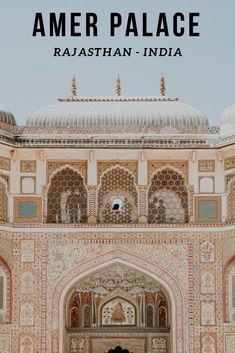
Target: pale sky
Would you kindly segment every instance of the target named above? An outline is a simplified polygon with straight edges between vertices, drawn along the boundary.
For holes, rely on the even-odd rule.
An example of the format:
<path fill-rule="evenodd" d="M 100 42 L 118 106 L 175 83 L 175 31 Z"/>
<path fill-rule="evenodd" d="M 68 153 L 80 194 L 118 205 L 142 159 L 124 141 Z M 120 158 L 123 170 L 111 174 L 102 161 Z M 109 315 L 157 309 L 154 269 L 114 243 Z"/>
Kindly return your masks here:
<path fill-rule="evenodd" d="M 218 123 L 222 111 L 229 105 L 235 102 L 235 0 L 219 1 L 193 0 L 179 0 L 173 2 L 169 0 L 130 0 L 126 1 L 102 0 L 97 1 L 93 0 L 26 0 L 22 2 L 15 0 L 8 0 L 0 3 L 0 105 L 10 110 L 15 115 L 18 125 L 22 125 L 30 114 L 41 107 L 54 103 L 57 99 L 69 96 L 72 74 L 76 74 L 78 85 L 78 94 L 92 96 L 113 95 L 115 91 L 115 81 L 118 72 L 122 78 L 122 95 L 159 95 L 159 79 L 161 72 L 165 74 L 167 85 L 167 94 L 172 97 L 179 97 L 181 101 L 197 107 L 205 113 L 212 124 Z M 124 20 L 126 12 L 135 12 L 139 20 L 141 12 L 147 12 L 149 16 L 149 27 L 154 30 L 158 12 L 167 12 L 169 16 L 178 11 L 186 13 L 190 12 L 200 12 L 200 29 L 201 37 L 192 39 L 187 36 L 178 39 L 173 37 L 160 39 L 155 37 L 145 38 L 124 38 L 122 29 L 120 35 L 114 38 L 109 38 L 109 15 L 111 11 L 122 13 Z M 35 12 L 43 12 L 45 19 L 49 12 L 96 12 L 98 16 L 99 34 L 98 38 L 75 37 L 55 38 L 32 38 L 32 31 Z M 144 47 L 180 47 L 184 56 L 180 58 L 167 57 L 162 58 L 156 57 L 149 58 L 135 55 L 131 57 L 120 58 L 116 57 L 78 57 L 56 58 L 52 56 L 54 47 L 72 48 L 93 47 L 133 47 L 135 51 L 140 50 Z M 141 19 L 137 23 L 141 26 Z M 126 21 L 123 20 L 123 29 Z"/>

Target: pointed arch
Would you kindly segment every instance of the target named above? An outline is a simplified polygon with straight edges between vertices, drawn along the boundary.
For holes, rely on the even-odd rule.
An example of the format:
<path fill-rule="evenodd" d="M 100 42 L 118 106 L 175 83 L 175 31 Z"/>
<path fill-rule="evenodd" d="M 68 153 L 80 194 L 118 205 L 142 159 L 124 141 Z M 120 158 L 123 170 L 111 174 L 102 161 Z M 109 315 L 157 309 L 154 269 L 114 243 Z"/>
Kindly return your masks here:
<path fill-rule="evenodd" d="M 88 192 L 84 180 L 83 176 L 76 170 L 68 166 L 63 167 L 53 173 L 50 178 L 50 182 L 47 189 L 47 223 L 83 223 L 87 222 L 87 206 Z"/>
<path fill-rule="evenodd" d="M 148 192 L 148 223 L 189 223 L 189 193 L 188 188 L 186 185 L 184 176 L 179 172 L 174 169 L 167 166 L 162 168 L 155 173 L 152 177 Z"/>
<path fill-rule="evenodd" d="M 176 279 L 166 270 L 162 267 L 147 260 L 139 257 L 126 251 L 119 249 L 113 249 L 115 250 L 103 253 L 81 264 L 68 273 L 61 278 L 54 288 L 52 296 L 52 307 L 49 325 L 51 332 L 50 336 L 51 340 L 51 349 L 56 353 L 62 353 L 65 345 L 64 317 L 67 298 L 68 293 L 70 293 L 75 284 L 79 283 L 83 279 L 94 273 L 115 264 L 121 264 L 138 271 L 151 277 L 159 283 L 164 289 L 169 297 L 170 309 L 171 335 L 171 341 L 172 353 L 177 353 L 177 341 L 181 343 L 183 353 L 187 351 L 188 343 L 188 336 L 186 336 L 186 331 L 185 320 L 187 320 L 187 311 L 185 306 L 187 305 L 184 299 L 183 290 Z"/>
<path fill-rule="evenodd" d="M 97 192 L 98 198 L 98 221 L 101 223 L 137 223 L 138 219 L 138 191 L 135 180 L 135 176 L 131 173 L 129 169 L 124 168 L 117 165 L 107 170 L 101 175 L 100 182 Z"/>

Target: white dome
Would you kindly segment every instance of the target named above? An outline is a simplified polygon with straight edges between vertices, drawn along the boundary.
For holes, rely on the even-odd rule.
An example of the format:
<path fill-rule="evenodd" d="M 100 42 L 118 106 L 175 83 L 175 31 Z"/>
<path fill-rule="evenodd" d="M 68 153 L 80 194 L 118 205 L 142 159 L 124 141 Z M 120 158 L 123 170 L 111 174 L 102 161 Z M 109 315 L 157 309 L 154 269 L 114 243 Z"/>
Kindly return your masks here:
<path fill-rule="evenodd" d="M 230 106 L 222 113 L 221 118 L 221 123 L 220 121 L 221 127 L 221 133 L 224 134 L 230 134 L 235 133 L 235 104 L 233 104 Z"/>

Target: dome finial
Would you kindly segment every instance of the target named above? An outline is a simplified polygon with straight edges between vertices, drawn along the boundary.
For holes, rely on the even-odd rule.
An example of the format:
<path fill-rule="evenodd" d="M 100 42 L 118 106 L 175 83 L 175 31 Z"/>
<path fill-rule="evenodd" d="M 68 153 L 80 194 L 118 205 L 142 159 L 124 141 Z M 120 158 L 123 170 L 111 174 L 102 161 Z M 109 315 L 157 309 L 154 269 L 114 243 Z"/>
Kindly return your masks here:
<path fill-rule="evenodd" d="M 77 91 L 76 78 L 74 73 L 72 80 L 72 89 L 71 87 L 72 96 L 76 96 L 77 95 Z"/>
<path fill-rule="evenodd" d="M 165 78 L 162 72 L 160 79 L 160 94 L 161 96 L 165 96 L 166 94 Z"/>
<path fill-rule="evenodd" d="M 118 74 L 116 82 L 116 94 L 117 96 L 121 96 L 121 82 L 119 74 Z"/>

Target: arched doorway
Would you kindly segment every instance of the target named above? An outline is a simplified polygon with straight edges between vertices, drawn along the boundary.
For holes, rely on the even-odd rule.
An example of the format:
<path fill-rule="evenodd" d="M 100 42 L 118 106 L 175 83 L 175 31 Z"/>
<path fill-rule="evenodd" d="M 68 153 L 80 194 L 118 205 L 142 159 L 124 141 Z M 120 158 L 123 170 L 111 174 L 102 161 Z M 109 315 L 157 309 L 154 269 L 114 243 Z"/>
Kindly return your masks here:
<path fill-rule="evenodd" d="M 121 346 L 117 346 L 113 349 L 111 349 L 107 352 L 110 353 L 133 353 L 128 351 L 130 350 L 128 350 L 124 348 L 124 350 Z"/>
<path fill-rule="evenodd" d="M 114 353 L 118 352 L 129 353 L 127 352 L 143 353 L 147 351 L 148 342 L 160 337 L 165 340 L 165 345 L 166 349 L 161 351 L 164 353 L 171 353 L 171 309 L 170 300 L 167 292 L 163 286 L 150 276 L 128 266 L 120 263 L 116 263 L 108 266 L 101 270 L 94 272 L 79 281 L 70 289 L 65 300 L 65 324 L 67 353 L 74 353 L 83 352 L 83 347 L 90 347 L 88 352 L 92 353 L 109 352 Z M 120 333 L 122 338 L 120 342 Z"/>
<path fill-rule="evenodd" d="M 133 253 L 127 252 L 117 248 L 107 252 L 102 253 L 77 266 L 67 273 L 59 280 L 54 288 L 52 296 L 52 307 L 50 319 L 48 322 L 48 327 L 50 334 L 47 341 L 50 346 L 50 351 L 56 353 L 64 353 L 69 351 L 67 341 L 68 334 L 65 324 L 66 319 L 65 308 L 68 301 L 68 294 L 70 294 L 73 287 L 82 280 L 94 273 L 115 264 L 121 264 L 147 275 L 158 282 L 165 289 L 168 296 L 170 307 L 170 338 L 171 344 L 170 349 L 170 353 L 176 353 L 178 348 L 184 353 L 188 350 L 188 333 L 187 328 L 188 316 L 187 303 L 184 298 L 184 290 L 179 285 L 179 283 L 165 268 L 151 262 L 145 258 L 140 258 Z M 74 346 L 78 345 L 84 348 L 86 353 L 92 352 L 93 342 L 90 342 L 90 346 L 85 347 L 85 343 L 81 333 L 79 337 L 74 338 Z M 151 341 L 155 348 L 159 346 L 165 347 L 165 338 L 157 336 Z M 135 349 L 129 348 L 122 336 L 116 344 L 122 346 L 132 352 L 136 353 Z M 104 352 L 115 346 L 109 342 L 104 342 L 109 344 L 106 349 L 99 349 L 99 351 Z M 103 343 L 102 333 L 100 333 L 101 341 L 101 348 Z M 141 352 L 145 352 L 143 346 Z M 127 343 L 132 341 L 127 339 Z M 96 340 L 96 346 L 99 348 L 97 342 Z M 140 341 L 137 346 L 141 346 Z"/>

